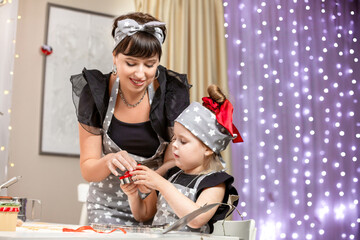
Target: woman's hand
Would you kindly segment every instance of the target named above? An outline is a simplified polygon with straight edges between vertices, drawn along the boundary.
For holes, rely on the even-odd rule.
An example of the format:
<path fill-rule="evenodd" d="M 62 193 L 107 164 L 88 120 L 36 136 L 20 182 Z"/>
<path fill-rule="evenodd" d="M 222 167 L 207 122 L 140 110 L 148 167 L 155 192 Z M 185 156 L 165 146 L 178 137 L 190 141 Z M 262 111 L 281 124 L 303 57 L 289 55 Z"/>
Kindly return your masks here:
<path fill-rule="evenodd" d="M 138 185 L 144 184 L 146 188 L 158 190 L 158 186 L 160 186 L 162 182 L 167 181 L 167 180 L 153 170 L 145 166 L 141 165 L 138 165 L 135 171 L 129 172 L 132 174 L 132 178 L 135 184 Z"/>
<path fill-rule="evenodd" d="M 120 175 L 119 174 L 116 170 L 116 168 L 118 168 L 122 171 L 127 171 L 125 170 L 132 171 L 137 168 L 137 162 L 131 157 L 129 155 L 126 151 L 120 151 L 118 152 L 113 154 L 109 154 L 105 157 L 107 157 L 106 164 L 109 170 L 116 176 Z"/>

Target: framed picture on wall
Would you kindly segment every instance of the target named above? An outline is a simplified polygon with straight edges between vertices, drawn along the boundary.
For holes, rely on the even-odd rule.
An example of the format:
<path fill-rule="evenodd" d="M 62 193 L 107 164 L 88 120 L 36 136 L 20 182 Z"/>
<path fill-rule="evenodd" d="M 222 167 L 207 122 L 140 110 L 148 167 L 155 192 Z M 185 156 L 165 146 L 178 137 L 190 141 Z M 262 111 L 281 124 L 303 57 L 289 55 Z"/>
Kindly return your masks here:
<path fill-rule="evenodd" d="M 79 156 L 78 124 L 74 105 L 72 101 L 72 86 L 70 80 L 70 76 L 81 72 L 84 67 L 88 69 L 97 69 L 105 73 L 110 73 L 112 66 L 112 56 L 113 40 L 111 36 L 111 32 L 114 16 L 93 12 L 52 4 L 48 4 L 47 15 L 47 22 L 45 38 L 45 48 L 50 49 L 51 46 L 52 53 L 48 55 L 44 54 L 44 71 L 42 105 L 41 129 L 40 140 L 40 154 L 62 155 L 69 156 Z"/>

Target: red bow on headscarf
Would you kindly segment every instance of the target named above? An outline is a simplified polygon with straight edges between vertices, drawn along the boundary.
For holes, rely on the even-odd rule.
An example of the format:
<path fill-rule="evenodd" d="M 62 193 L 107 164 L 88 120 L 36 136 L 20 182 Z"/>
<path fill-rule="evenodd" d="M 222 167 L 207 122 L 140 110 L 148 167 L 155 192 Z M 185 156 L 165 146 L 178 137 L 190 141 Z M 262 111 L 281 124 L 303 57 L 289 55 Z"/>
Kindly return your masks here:
<path fill-rule="evenodd" d="M 237 134 L 236 138 L 232 140 L 235 143 L 239 142 L 243 142 L 243 140 L 240 134 L 235 126 L 234 127 L 233 120 L 233 107 L 229 100 L 225 100 L 220 106 L 219 104 L 208 97 L 204 97 L 202 98 L 203 102 L 203 106 L 204 106 L 215 113 L 218 123 L 228 130 L 231 135 Z"/>

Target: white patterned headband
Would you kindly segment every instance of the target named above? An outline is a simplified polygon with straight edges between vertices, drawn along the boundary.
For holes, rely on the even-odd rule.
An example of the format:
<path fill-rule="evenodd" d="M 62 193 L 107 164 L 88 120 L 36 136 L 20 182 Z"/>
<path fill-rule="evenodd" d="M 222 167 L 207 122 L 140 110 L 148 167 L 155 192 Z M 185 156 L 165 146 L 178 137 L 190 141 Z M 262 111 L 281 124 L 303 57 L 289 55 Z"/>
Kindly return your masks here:
<path fill-rule="evenodd" d="M 237 139 L 236 143 L 237 142 L 242 140 L 238 132 L 232 134 L 223 126 L 218 122 L 216 114 L 215 114 L 206 107 L 202 106 L 199 102 L 193 102 L 174 120 L 182 125 L 186 128 L 195 136 L 199 139 L 214 152 L 218 155 L 225 149 L 230 141 Z"/>
<path fill-rule="evenodd" d="M 163 43 L 164 39 L 164 34 L 160 27 L 158 26 L 165 26 L 165 23 L 157 21 L 154 21 L 148 22 L 142 25 L 137 23 L 135 20 L 131 19 L 124 19 L 117 22 L 117 28 L 115 29 L 114 40 L 115 41 L 114 46 L 114 50 L 120 42 L 127 36 L 131 36 L 136 33 L 140 31 L 146 32 L 152 34 L 160 42 L 160 46 Z"/>

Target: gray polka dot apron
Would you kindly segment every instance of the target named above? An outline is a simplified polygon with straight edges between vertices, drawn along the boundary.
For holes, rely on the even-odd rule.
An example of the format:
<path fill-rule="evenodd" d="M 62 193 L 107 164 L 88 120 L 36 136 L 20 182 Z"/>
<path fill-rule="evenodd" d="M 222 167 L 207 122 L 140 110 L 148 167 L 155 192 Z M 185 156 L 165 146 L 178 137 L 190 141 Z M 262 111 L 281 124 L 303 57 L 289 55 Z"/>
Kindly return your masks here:
<path fill-rule="evenodd" d="M 173 210 L 162 195 L 163 194 L 159 193 L 157 203 L 157 211 L 154 217 L 152 225 L 160 225 L 171 224 L 175 223 L 179 219 Z M 173 185 L 183 194 L 191 200 L 195 202 L 196 193 L 198 189 L 199 185 L 203 179 L 214 172 L 207 173 L 209 174 L 200 175 L 192 180 L 186 187 L 175 182 L 181 176 L 182 170 L 180 170 L 169 178 L 168 181 L 172 182 Z M 178 231 L 187 231 L 196 232 L 209 233 L 210 231 L 208 224 L 206 224 L 199 229 L 194 229 L 186 226 Z M 196 181 L 192 188 L 188 187 L 195 179 Z"/>
<path fill-rule="evenodd" d="M 87 202 L 88 216 L 88 223 L 131 225 L 137 225 L 141 224 L 134 219 L 129 206 L 126 194 L 121 190 L 119 177 L 116 176 L 111 173 L 107 178 L 99 182 L 91 182 L 90 185 Z M 103 123 L 102 136 L 102 141 L 103 155 L 111 153 L 115 153 L 121 150 L 112 140 L 108 135 L 108 131 L 114 112 L 115 105 L 118 94 L 119 86 L 119 78 L 117 78 L 113 85 L 105 118 Z M 149 158 L 146 158 L 129 153 L 129 155 L 135 159 L 139 163 L 152 169 L 156 169 L 162 165 L 163 160 L 162 156 L 168 143 L 166 142 L 158 135 L 160 144 L 157 150 L 153 156 Z M 155 92 L 152 83 L 148 87 L 148 93 L 150 105 L 151 105 Z M 125 173 L 121 170 L 117 169 L 121 176 Z"/>

